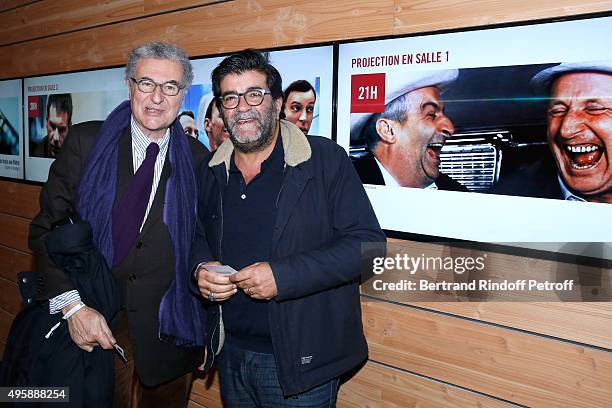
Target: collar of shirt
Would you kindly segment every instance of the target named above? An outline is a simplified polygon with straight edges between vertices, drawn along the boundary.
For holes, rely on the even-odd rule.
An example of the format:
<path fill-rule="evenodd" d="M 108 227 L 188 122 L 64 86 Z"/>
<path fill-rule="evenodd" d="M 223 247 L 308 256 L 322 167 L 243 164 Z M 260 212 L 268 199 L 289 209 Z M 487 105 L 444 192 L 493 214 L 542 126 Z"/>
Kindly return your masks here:
<path fill-rule="evenodd" d="M 261 172 L 270 170 L 281 169 L 281 172 L 284 165 L 284 153 L 280 131 L 277 137 L 274 148 L 269 157 L 264 160 L 261 165 Z M 234 159 L 235 158 L 234 153 L 232 153 L 229 172 L 239 172 Z"/>
<path fill-rule="evenodd" d="M 137 124 L 133 116 L 132 115 L 131 120 L 132 150 L 133 156 L 133 166 L 135 173 L 144 160 L 146 155 L 146 150 L 151 141 L 142 131 Z M 156 162 L 164 161 L 168 149 L 170 137 L 170 129 L 168 128 L 162 138 L 157 141 L 160 150 Z"/>
<path fill-rule="evenodd" d="M 571 201 L 586 202 L 586 200 L 572 193 L 564 182 L 560 174 L 559 173 L 557 178 L 560 188 L 564 198 L 567 201 Z"/>
<path fill-rule="evenodd" d="M 374 157 L 383 177 L 386 186 L 401 187 L 399 184 L 393 177 L 386 169 L 378 160 L 375 156 Z M 434 181 L 428 186 L 423 189 L 432 189 L 437 190 L 438 188 Z"/>

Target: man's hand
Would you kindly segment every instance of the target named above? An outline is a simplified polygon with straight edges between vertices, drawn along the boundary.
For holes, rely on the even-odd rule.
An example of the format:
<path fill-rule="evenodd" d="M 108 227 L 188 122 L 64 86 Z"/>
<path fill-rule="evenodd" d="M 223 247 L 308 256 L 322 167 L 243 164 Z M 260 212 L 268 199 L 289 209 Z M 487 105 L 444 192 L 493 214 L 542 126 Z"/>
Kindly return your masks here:
<path fill-rule="evenodd" d="M 94 347 L 99 346 L 105 349 L 112 349 L 116 341 L 103 316 L 94 309 L 85 306 L 79 310 L 67 319 L 69 332 L 72 339 L 78 347 L 88 352 L 92 352 Z M 63 315 L 67 312 L 80 301 L 76 301 L 66 306 L 62 310 Z"/>
<path fill-rule="evenodd" d="M 252 298 L 269 300 L 276 296 L 278 292 L 274 276 L 271 268 L 268 262 L 258 262 L 251 265 L 230 276 L 229 279 L 243 289 L 246 294 Z"/>
<path fill-rule="evenodd" d="M 198 287 L 202 296 L 210 301 L 223 301 L 228 299 L 237 292 L 237 288 L 235 284 L 231 282 L 228 276 L 224 276 L 206 269 L 206 266 L 210 266 L 214 265 L 218 266 L 222 264 L 214 260 L 214 262 L 207 262 L 199 265 L 195 273 Z"/>

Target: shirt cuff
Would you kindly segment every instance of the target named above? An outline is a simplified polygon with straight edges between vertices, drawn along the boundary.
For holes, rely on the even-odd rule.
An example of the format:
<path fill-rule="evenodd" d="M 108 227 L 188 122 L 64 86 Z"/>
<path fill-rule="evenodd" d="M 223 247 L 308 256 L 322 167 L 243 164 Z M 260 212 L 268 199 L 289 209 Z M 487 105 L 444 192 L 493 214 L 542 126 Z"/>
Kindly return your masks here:
<path fill-rule="evenodd" d="M 80 301 L 81 299 L 79 294 L 77 290 L 70 290 L 59 295 L 49 300 L 49 308 L 50 314 L 55 314 L 60 312 L 62 308 L 76 301 Z"/>

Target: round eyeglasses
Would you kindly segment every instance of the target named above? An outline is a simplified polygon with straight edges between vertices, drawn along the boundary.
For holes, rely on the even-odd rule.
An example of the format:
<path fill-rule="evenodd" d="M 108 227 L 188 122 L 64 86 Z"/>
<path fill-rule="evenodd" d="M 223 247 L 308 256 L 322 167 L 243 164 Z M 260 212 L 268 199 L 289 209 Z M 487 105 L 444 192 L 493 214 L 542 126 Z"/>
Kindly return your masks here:
<path fill-rule="evenodd" d="M 140 91 L 144 93 L 153 93 L 158 85 L 162 93 L 167 96 L 175 96 L 186 86 L 178 84 L 176 81 L 170 81 L 160 84 L 148 78 L 144 78 L 137 80 L 134 78 L 130 78 L 137 86 Z"/>
<path fill-rule="evenodd" d="M 257 106 L 261 104 L 266 94 L 271 94 L 271 91 L 260 88 L 254 88 L 242 93 L 227 93 L 220 97 L 221 102 L 223 107 L 227 109 L 235 109 L 239 104 L 241 96 L 243 97 L 247 104 L 251 106 Z"/>

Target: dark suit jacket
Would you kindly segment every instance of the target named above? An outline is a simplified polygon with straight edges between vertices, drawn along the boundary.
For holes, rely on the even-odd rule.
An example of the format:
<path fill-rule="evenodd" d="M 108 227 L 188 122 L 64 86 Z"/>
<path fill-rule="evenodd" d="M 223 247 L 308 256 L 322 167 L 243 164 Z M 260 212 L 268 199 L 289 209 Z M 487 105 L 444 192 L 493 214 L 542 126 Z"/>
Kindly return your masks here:
<path fill-rule="evenodd" d="M 49 137 L 47 134 L 44 138 L 37 142 L 30 142 L 29 157 L 38 157 L 55 158 L 54 154 L 52 154 L 50 145 L 49 141 Z"/>
<path fill-rule="evenodd" d="M 504 179 L 486 193 L 505 195 L 530 197 L 554 199 L 564 199 L 558 180 L 558 169 L 555 162 L 550 156 L 539 160 L 525 168 L 517 171 Z"/>
<path fill-rule="evenodd" d="M 381 185 L 385 185 L 384 178 L 380 169 L 374 157 L 371 153 L 369 153 L 352 161 L 363 184 Z M 440 190 L 459 191 L 468 192 L 469 190 L 464 186 L 450 177 L 440 172 L 438 177 L 435 181 L 436 185 Z"/>
<path fill-rule="evenodd" d="M 178 377 L 192 370 L 202 361 L 202 354 L 200 350 L 175 347 L 160 340 L 158 314 L 161 298 L 175 276 L 173 248 L 168 229 L 162 219 L 166 184 L 172 169 L 167 156 L 153 204 L 143 228 L 126 258 L 113 272 L 121 289 L 123 306 L 128 315 L 129 332 L 133 347 L 136 369 L 142 382 L 149 387 Z M 48 259 L 44 242 L 47 233 L 55 223 L 71 215 L 81 173 L 102 122 L 89 122 L 73 126 L 56 161 L 52 164 L 47 182 L 41 192 L 40 201 L 41 209 L 30 225 L 30 246 L 38 257 L 38 269 L 40 297 L 45 300 L 74 288 L 67 276 Z M 119 141 L 116 203 L 134 174 L 132 160 L 131 133 L 128 125 Z M 188 138 L 196 168 L 208 155 L 206 148 L 194 138 Z"/>

